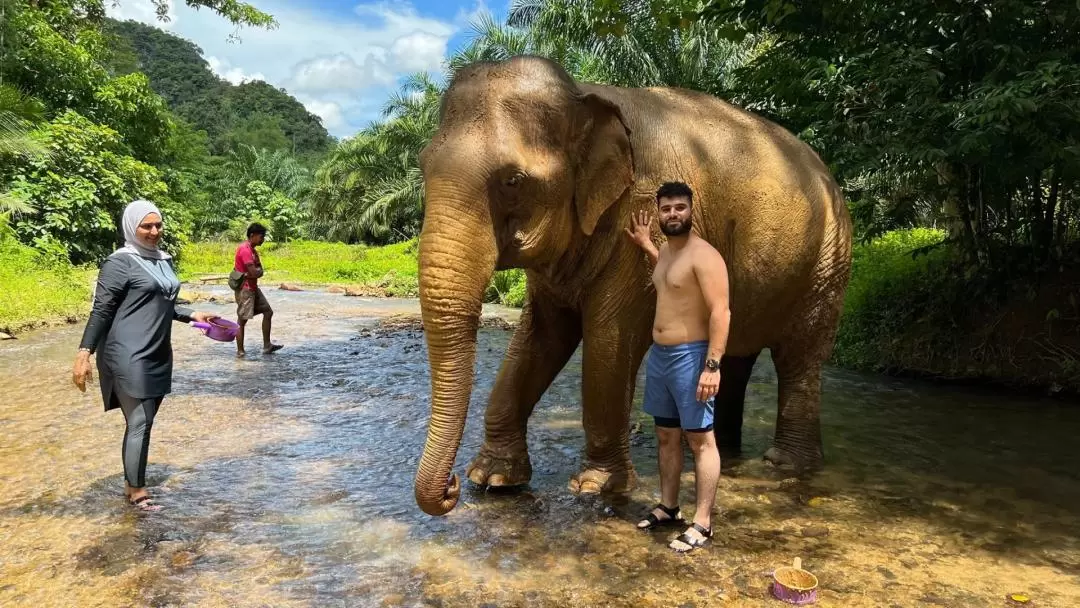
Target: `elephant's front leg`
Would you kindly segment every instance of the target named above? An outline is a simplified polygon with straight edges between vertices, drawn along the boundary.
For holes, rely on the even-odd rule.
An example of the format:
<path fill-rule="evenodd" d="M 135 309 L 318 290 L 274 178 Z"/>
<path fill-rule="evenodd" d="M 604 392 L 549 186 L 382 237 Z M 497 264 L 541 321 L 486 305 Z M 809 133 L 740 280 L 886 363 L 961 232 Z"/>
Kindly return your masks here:
<path fill-rule="evenodd" d="M 540 398 L 576 349 L 581 340 L 580 318 L 578 314 L 543 302 L 534 302 L 531 296 L 522 313 L 496 380 L 485 415 L 486 436 L 484 445 L 467 469 L 467 477 L 476 484 L 494 486 L 516 486 L 528 483 L 532 473 L 526 442 L 527 421 Z"/>
<path fill-rule="evenodd" d="M 652 309 L 643 295 L 641 303 L 634 303 L 619 311 L 586 314 L 584 321 L 583 389 L 583 422 L 586 442 L 583 468 L 570 482 L 570 489 L 575 492 L 629 492 L 637 486 L 637 479 L 629 454 L 629 420 L 638 368 L 651 340 Z"/>

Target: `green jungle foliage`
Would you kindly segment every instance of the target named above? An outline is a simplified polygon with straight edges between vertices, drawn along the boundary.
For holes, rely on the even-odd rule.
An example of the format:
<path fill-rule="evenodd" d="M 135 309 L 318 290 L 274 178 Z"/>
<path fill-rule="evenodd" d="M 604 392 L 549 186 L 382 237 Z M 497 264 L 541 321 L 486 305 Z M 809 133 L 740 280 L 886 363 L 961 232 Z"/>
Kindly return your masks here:
<path fill-rule="evenodd" d="M 151 26 L 132 21 L 122 22 L 106 19 L 104 30 L 113 52 L 108 66 L 117 74 L 140 72 L 147 76 L 153 90 L 162 97 L 175 114 L 208 135 L 212 153 L 222 155 L 242 144 L 273 150 L 284 149 L 299 155 L 319 154 L 328 150 L 332 141 L 319 119 L 289 94 L 262 81 L 256 81 L 233 85 L 215 75 L 195 44 Z"/>

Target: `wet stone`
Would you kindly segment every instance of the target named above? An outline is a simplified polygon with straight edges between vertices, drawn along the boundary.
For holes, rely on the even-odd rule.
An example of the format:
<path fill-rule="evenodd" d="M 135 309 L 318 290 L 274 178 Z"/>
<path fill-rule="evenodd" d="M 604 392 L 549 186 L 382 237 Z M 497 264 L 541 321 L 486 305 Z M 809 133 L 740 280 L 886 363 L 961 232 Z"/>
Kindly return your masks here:
<path fill-rule="evenodd" d="M 812 538 L 818 538 L 828 536 L 830 530 L 824 526 L 816 525 L 814 526 L 807 526 L 802 529 L 801 533 L 803 537 Z"/>

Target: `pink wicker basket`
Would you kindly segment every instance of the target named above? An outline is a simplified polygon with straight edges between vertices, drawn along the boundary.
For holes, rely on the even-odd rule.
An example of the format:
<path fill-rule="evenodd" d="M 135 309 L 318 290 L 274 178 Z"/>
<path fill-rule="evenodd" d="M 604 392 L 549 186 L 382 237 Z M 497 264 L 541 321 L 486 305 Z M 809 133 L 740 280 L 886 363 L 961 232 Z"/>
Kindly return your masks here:
<path fill-rule="evenodd" d="M 793 561 L 793 567 L 780 567 L 773 572 L 772 594 L 779 600 L 796 605 L 806 605 L 814 603 L 816 599 L 818 580 L 816 576 L 801 568 L 801 558 L 796 557 Z"/>

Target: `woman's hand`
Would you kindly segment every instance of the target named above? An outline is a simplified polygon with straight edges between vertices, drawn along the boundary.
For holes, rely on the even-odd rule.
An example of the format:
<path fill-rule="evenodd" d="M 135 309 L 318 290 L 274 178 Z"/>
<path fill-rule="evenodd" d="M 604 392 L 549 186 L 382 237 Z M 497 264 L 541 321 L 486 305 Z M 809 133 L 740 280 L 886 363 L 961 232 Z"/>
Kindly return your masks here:
<path fill-rule="evenodd" d="M 191 318 L 196 322 L 207 323 L 214 320 L 219 318 L 219 315 L 207 312 L 196 311 L 191 314 Z"/>
<path fill-rule="evenodd" d="M 73 369 L 73 381 L 76 386 L 81 392 L 85 392 L 87 382 L 92 381 L 93 377 L 92 365 L 90 359 L 90 352 L 81 350 L 77 355 Z"/>

